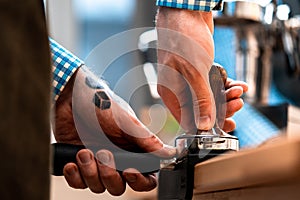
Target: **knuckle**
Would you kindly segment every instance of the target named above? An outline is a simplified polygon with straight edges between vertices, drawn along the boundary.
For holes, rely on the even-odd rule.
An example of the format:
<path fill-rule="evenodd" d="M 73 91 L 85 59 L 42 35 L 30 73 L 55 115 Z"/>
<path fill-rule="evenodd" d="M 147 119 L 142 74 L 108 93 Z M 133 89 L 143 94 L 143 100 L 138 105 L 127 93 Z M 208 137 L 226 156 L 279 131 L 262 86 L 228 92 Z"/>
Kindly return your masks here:
<path fill-rule="evenodd" d="M 101 176 L 100 174 L 102 180 L 105 181 L 114 180 L 114 177 L 117 175 L 115 174 L 116 172 L 109 170 L 109 171 L 102 173 L 101 172 Z"/>
<path fill-rule="evenodd" d="M 86 178 L 84 179 L 92 179 L 96 177 L 97 179 L 98 175 L 97 171 L 91 170 L 87 170 L 84 172 L 82 172 L 84 177 Z"/>

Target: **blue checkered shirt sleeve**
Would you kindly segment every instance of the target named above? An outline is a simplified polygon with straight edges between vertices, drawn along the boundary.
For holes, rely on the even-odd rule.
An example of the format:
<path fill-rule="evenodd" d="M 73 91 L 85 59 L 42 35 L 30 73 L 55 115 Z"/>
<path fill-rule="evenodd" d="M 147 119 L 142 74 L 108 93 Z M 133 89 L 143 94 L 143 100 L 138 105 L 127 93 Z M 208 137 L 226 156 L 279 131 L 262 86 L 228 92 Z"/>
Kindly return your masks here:
<path fill-rule="evenodd" d="M 53 84 L 52 82 L 53 88 L 53 99 L 55 102 L 58 98 L 60 93 L 64 88 L 68 81 L 76 70 L 77 69 L 82 65 L 84 64 L 83 61 L 82 61 L 51 38 L 49 38 L 51 52 L 52 60 Z"/>
<path fill-rule="evenodd" d="M 221 10 L 223 5 L 223 0 L 157 0 L 156 3 L 157 6 L 173 7 L 174 8 L 186 9 L 193 10 L 204 11 Z"/>

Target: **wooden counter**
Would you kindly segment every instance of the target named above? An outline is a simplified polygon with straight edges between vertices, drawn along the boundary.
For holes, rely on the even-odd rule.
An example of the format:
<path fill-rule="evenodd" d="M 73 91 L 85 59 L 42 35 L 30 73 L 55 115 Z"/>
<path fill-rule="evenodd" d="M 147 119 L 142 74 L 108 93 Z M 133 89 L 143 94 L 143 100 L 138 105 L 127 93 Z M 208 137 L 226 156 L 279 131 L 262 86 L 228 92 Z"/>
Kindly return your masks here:
<path fill-rule="evenodd" d="M 218 199 L 237 199 L 241 200 L 246 199 L 290 199 L 300 199 L 300 139 L 295 138 L 292 140 L 284 139 L 253 149 L 245 150 L 229 155 L 224 155 L 199 164 L 195 166 L 194 199 L 203 199 L 207 200 Z"/>

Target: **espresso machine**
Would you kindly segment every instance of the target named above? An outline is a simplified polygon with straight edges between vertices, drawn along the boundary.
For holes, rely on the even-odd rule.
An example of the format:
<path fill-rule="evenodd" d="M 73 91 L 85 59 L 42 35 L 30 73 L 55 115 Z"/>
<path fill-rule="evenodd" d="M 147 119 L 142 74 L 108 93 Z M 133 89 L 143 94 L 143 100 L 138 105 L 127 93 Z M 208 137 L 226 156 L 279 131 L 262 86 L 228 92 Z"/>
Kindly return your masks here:
<path fill-rule="evenodd" d="M 300 65 L 299 58 L 299 18 L 297 15 L 300 6 L 298 1 L 280 1 L 276 0 L 264 1 L 249 1 L 224 2 L 224 8 L 221 12 L 215 13 L 215 23 L 216 27 L 228 27 L 234 30 L 235 38 L 235 50 L 234 54 L 235 64 L 235 79 L 247 82 L 249 86 L 249 90 L 244 96 L 244 101 L 256 110 L 265 116 L 280 129 L 284 129 L 287 125 L 287 113 L 288 105 L 291 104 L 298 106 L 300 105 L 300 90 L 294 87 L 300 83 L 299 74 Z M 274 97 L 280 99 L 274 102 Z"/>

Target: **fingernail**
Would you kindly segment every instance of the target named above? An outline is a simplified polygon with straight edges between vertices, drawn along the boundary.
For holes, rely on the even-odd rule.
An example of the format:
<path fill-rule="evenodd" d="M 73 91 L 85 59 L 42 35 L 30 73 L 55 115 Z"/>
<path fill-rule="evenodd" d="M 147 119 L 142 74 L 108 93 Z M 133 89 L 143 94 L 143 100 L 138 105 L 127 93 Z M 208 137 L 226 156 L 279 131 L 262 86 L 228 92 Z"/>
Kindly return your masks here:
<path fill-rule="evenodd" d="M 197 128 L 201 130 L 207 130 L 211 128 L 210 125 L 211 127 L 210 122 L 211 124 L 211 118 L 208 116 L 200 116 L 202 117 L 198 117 L 197 120 Z"/>
<path fill-rule="evenodd" d="M 129 182 L 131 182 L 131 183 L 136 181 L 137 178 L 135 174 L 126 174 L 128 175 L 124 175 L 126 176 L 126 180 Z"/>
<path fill-rule="evenodd" d="M 69 170 L 66 170 L 67 175 L 72 176 L 76 173 L 76 168 L 75 167 L 71 167 L 69 168 L 67 169 Z"/>
<path fill-rule="evenodd" d="M 89 164 L 92 160 L 90 153 L 86 152 L 82 152 L 78 154 L 79 159 L 82 164 Z"/>
<path fill-rule="evenodd" d="M 98 152 L 96 155 L 96 156 L 98 160 L 99 161 L 103 164 L 109 164 L 110 162 L 110 157 L 107 153 L 103 152 Z"/>

